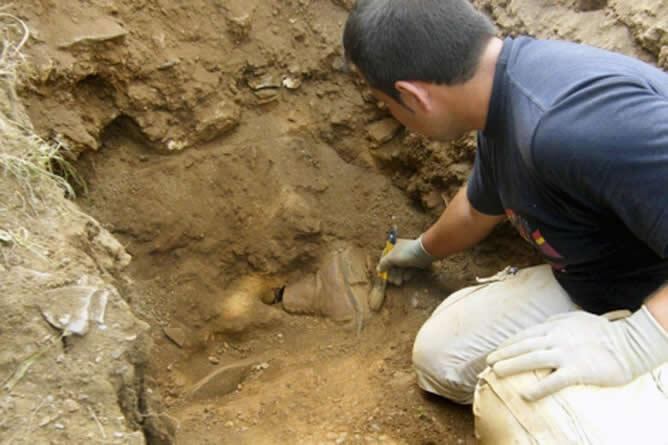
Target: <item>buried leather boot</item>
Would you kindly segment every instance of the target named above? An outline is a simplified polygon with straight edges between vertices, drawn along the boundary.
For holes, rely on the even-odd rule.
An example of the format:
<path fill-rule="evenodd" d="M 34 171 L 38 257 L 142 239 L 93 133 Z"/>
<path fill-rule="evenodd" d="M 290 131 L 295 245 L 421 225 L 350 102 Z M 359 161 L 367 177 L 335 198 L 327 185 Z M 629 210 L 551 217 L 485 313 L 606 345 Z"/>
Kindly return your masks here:
<path fill-rule="evenodd" d="M 370 284 L 366 255 L 361 249 L 350 247 L 342 251 L 331 254 L 324 258 L 319 269 L 315 274 L 311 274 L 286 287 L 283 296 L 283 307 L 287 312 L 325 316 L 339 322 L 358 321 L 363 321 L 369 312 L 368 295 Z"/>

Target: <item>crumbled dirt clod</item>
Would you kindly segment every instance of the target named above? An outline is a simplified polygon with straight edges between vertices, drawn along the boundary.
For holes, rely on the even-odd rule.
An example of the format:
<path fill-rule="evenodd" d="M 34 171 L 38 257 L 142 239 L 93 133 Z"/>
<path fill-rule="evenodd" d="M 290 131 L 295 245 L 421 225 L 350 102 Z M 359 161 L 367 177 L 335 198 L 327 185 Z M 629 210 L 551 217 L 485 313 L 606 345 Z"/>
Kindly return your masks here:
<path fill-rule="evenodd" d="M 400 123 L 394 119 L 388 118 L 370 124 L 367 128 L 368 136 L 374 143 L 379 145 L 389 141 L 393 138 L 401 127 Z"/>

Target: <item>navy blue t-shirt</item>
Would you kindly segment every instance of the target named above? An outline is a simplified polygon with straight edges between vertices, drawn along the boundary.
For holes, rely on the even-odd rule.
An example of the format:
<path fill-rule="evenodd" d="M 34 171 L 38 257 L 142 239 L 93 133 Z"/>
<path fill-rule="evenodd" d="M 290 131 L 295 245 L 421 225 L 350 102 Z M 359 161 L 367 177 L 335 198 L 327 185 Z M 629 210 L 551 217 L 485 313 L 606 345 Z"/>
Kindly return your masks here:
<path fill-rule="evenodd" d="M 521 37 L 505 40 L 497 66 L 486 127 L 478 136 L 478 147 L 474 169 L 468 185 L 468 197 L 474 207 L 482 213 L 496 215 L 505 213 L 523 237 L 535 247 L 553 267 L 556 278 L 577 304 L 594 313 L 624 308 L 636 310 L 645 298 L 668 280 L 668 111 L 668 74 L 650 65 L 628 57 L 583 45 L 557 41 L 543 41 Z"/>

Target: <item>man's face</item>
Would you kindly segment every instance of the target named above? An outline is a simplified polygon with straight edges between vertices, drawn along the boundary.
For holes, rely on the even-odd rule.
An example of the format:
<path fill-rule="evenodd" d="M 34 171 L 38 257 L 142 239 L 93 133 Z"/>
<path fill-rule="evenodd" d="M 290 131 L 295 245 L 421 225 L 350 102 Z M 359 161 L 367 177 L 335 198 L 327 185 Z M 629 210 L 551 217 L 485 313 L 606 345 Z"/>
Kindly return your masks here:
<path fill-rule="evenodd" d="M 432 103 L 428 111 L 409 98 L 404 101 L 408 104 L 412 103 L 416 104 L 410 107 L 399 102 L 381 91 L 371 88 L 372 93 L 376 98 L 384 103 L 395 118 L 407 128 L 411 131 L 436 140 L 445 142 L 454 140 L 464 135 L 467 131 L 457 121 L 454 113 L 448 111 L 447 107 L 439 103 Z"/>

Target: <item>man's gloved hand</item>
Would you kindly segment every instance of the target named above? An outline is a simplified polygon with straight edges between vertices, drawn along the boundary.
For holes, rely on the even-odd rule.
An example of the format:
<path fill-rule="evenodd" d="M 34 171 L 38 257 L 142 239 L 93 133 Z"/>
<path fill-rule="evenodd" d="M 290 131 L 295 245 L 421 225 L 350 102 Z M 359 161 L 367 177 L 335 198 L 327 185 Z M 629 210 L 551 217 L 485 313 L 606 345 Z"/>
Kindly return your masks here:
<path fill-rule="evenodd" d="M 521 395 L 526 399 L 534 401 L 571 385 L 584 384 L 603 386 L 613 386 L 622 385 L 668 361 L 668 335 L 644 305 L 630 317 L 616 321 L 610 321 L 603 317 L 580 311 L 557 315 L 538 325 L 527 329 L 505 343 L 487 357 L 487 362 L 498 376 L 503 377 L 539 369 L 550 369 L 555 370 Z"/>
<path fill-rule="evenodd" d="M 396 244 L 392 250 L 386 255 L 382 257 L 378 265 L 378 271 L 383 272 L 387 271 L 394 267 L 401 268 L 426 268 L 436 259 L 423 248 L 421 236 L 417 239 L 412 240 L 406 239 L 398 239 Z"/>

